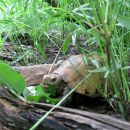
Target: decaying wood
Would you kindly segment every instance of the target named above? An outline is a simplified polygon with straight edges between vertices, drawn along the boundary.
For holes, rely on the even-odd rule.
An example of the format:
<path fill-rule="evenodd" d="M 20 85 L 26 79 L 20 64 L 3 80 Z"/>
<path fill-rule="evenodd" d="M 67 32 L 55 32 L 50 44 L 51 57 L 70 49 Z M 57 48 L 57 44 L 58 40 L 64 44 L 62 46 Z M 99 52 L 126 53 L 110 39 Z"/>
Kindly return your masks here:
<path fill-rule="evenodd" d="M 130 130 L 130 123 L 116 119 L 113 118 L 105 115 L 88 112 L 80 110 L 71 109 L 62 107 L 58 107 L 56 110 L 51 113 L 37 129 L 40 130 L 80 130 L 126 130 Z M 3 130 L 27 130 L 43 115 L 49 110 L 54 106 L 52 105 L 44 104 L 38 103 L 40 104 L 26 104 L 12 96 L 7 90 L 2 87 L 0 87 L 0 129 Z"/>
<path fill-rule="evenodd" d="M 47 75 L 49 71 L 51 72 L 58 67 L 60 65 L 56 64 L 52 65 L 53 64 L 40 64 L 42 65 L 27 66 L 18 67 L 14 67 L 14 69 L 15 69 L 21 73 L 22 73 L 26 80 L 27 85 L 29 86 L 33 85 L 40 84 L 42 83 L 43 77 L 46 73 Z M 51 71 L 50 70 L 51 68 Z"/>

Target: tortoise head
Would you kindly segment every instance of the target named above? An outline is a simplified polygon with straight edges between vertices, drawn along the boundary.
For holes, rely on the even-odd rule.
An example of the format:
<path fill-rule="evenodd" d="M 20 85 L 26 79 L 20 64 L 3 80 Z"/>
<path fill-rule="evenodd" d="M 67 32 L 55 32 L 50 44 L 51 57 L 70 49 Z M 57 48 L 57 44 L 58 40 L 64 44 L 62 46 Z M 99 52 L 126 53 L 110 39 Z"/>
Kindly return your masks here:
<path fill-rule="evenodd" d="M 62 76 L 61 76 L 58 74 L 52 74 L 54 73 L 50 74 L 44 75 L 42 84 L 45 85 L 56 85 L 58 86 L 62 83 L 63 79 L 62 81 Z"/>

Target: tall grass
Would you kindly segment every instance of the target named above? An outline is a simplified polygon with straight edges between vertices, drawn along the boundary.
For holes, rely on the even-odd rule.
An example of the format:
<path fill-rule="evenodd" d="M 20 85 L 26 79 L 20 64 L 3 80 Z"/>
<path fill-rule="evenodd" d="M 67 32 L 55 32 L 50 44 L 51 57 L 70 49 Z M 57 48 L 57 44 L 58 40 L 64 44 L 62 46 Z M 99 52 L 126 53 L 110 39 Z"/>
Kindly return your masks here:
<path fill-rule="evenodd" d="M 110 81 L 109 80 L 113 82 L 114 90 L 115 90 L 113 94 L 112 92 L 113 97 L 117 100 L 114 103 L 114 108 L 116 103 L 120 111 L 125 118 L 127 118 L 128 109 L 127 108 L 129 93 L 130 93 L 129 88 L 129 83 L 128 70 L 124 70 L 124 67 L 128 67 L 129 63 L 129 50 L 130 46 L 128 38 L 129 34 L 129 30 L 126 29 L 121 26 L 119 26 L 120 24 L 120 20 L 121 16 L 128 15 L 128 10 L 129 12 L 130 7 L 128 6 L 130 3 L 127 2 L 122 0 L 112 1 L 97 0 L 96 2 L 91 0 L 87 0 L 89 1 L 87 3 L 83 1 L 82 2 L 77 0 L 77 1 L 73 2 L 73 4 L 70 9 L 65 8 L 70 6 L 70 1 L 65 1 L 63 2 L 68 3 L 63 7 L 61 1 L 62 12 L 64 12 L 64 16 L 62 13 L 63 18 L 70 17 L 70 19 L 74 19 L 80 26 L 86 35 L 94 39 L 93 44 L 98 44 L 99 48 L 98 52 L 104 57 L 104 64 L 106 68 L 105 73 L 106 81 Z M 105 95 L 107 99 L 109 94 Z M 77 30 L 79 29 L 78 27 Z"/>
<path fill-rule="evenodd" d="M 113 1 L 111 0 L 100 0 L 94 1 L 90 0 L 86 1 L 88 2 L 77 0 L 73 3 L 73 7 L 69 10 L 68 11 L 65 7 L 64 13 L 66 14 L 67 13 L 70 18 L 75 20 L 82 28 L 86 30 L 86 35 L 89 35 L 89 38 L 93 38 L 94 40 L 93 44 L 98 44 L 100 50 L 96 50 L 104 57 L 105 68 L 106 66 L 105 75 L 106 81 L 111 81 L 114 87 L 114 91 L 112 94 L 115 99 L 115 103 L 118 107 L 123 116 L 127 119 L 129 94 L 130 93 L 129 88 L 129 81 L 128 72 L 129 58 L 130 60 L 129 54 L 130 44 L 128 38 L 130 34 L 129 35 L 129 30 L 128 30 L 123 27 L 122 22 L 129 29 L 129 25 L 127 24 L 130 24 L 127 20 L 122 20 L 127 18 L 123 17 L 122 19 L 122 16 L 126 16 L 130 17 L 128 13 L 130 10 L 130 2 L 122 0 Z M 105 95 L 107 99 L 109 94 Z M 67 6 L 68 7 L 69 5 L 69 1 Z M 127 68 L 127 70 L 125 69 L 123 68 Z M 63 6 L 62 9 L 64 8 Z M 108 87 L 110 86 L 105 86 Z"/>
<path fill-rule="evenodd" d="M 1 18 L 0 23 L 1 24 L 0 28 L 1 32 L 6 32 L 7 37 L 13 42 L 14 39 L 12 38 L 14 35 L 17 36 L 17 34 L 22 33 L 20 34 L 28 33 L 31 38 L 33 41 L 33 43 L 43 55 L 43 58 L 46 58 L 45 50 L 46 44 L 48 37 L 46 36 L 48 36 L 46 32 L 52 23 L 55 23 L 55 18 L 53 17 L 54 13 L 55 13 L 53 8 L 51 7 L 46 3 L 41 0 L 25 0 L 27 1 L 14 0 L 8 1 L 2 0 L 1 3 L 1 10 L 0 14 Z M 18 43 L 18 39 L 17 37 L 17 41 Z"/>

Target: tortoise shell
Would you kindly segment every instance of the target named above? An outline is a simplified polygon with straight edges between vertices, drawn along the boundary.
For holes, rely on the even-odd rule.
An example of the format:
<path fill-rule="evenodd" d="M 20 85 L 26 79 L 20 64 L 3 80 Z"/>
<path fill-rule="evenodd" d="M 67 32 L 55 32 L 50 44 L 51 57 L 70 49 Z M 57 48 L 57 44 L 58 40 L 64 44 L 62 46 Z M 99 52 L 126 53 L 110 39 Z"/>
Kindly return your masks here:
<path fill-rule="evenodd" d="M 95 55 L 92 55 L 88 57 L 90 58 L 86 58 L 86 56 L 82 55 L 74 55 L 76 56 L 72 56 L 66 60 L 62 62 L 60 66 L 51 73 L 47 75 L 44 75 L 43 80 L 43 84 L 49 85 L 47 84 L 56 85 L 60 90 L 60 86 L 64 83 L 66 83 L 68 87 L 72 89 L 78 85 L 77 89 L 76 87 L 76 92 L 82 94 L 82 95 L 97 96 L 98 92 L 97 90 L 102 87 L 103 83 L 103 74 L 99 73 L 91 73 L 91 75 L 89 71 L 92 69 L 95 69 L 95 67 L 99 67 L 100 65 L 101 59 L 99 56 Z M 85 79 L 85 80 L 82 79 L 86 78 Z M 95 64 L 94 62 L 95 59 Z M 83 83 L 80 83 L 81 82 Z"/>

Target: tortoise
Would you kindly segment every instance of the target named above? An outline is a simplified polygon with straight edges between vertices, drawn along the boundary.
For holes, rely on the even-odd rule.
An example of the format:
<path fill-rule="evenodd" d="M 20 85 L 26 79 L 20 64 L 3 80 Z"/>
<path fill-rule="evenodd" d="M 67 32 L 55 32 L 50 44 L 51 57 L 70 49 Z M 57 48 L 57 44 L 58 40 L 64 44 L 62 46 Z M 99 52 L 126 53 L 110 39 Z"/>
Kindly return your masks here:
<path fill-rule="evenodd" d="M 99 95 L 99 94 L 98 90 L 101 89 L 104 83 L 104 76 L 103 74 L 98 72 L 96 73 L 92 73 L 90 74 L 89 70 L 91 70 L 100 67 L 102 60 L 100 56 L 94 54 L 87 57 L 83 55 L 76 55 L 72 56 L 66 60 L 62 62 L 60 66 L 53 71 L 52 73 L 44 75 L 43 80 L 43 84 L 46 85 L 56 85 L 57 87 L 57 91 L 60 95 L 63 90 L 64 92 L 64 85 L 62 84 L 66 84 L 67 87 L 71 89 L 72 89 L 76 86 L 89 74 L 91 75 L 83 81 L 76 89 L 75 92 L 76 92 L 83 95 L 90 96 L 94 97 Z"/>

